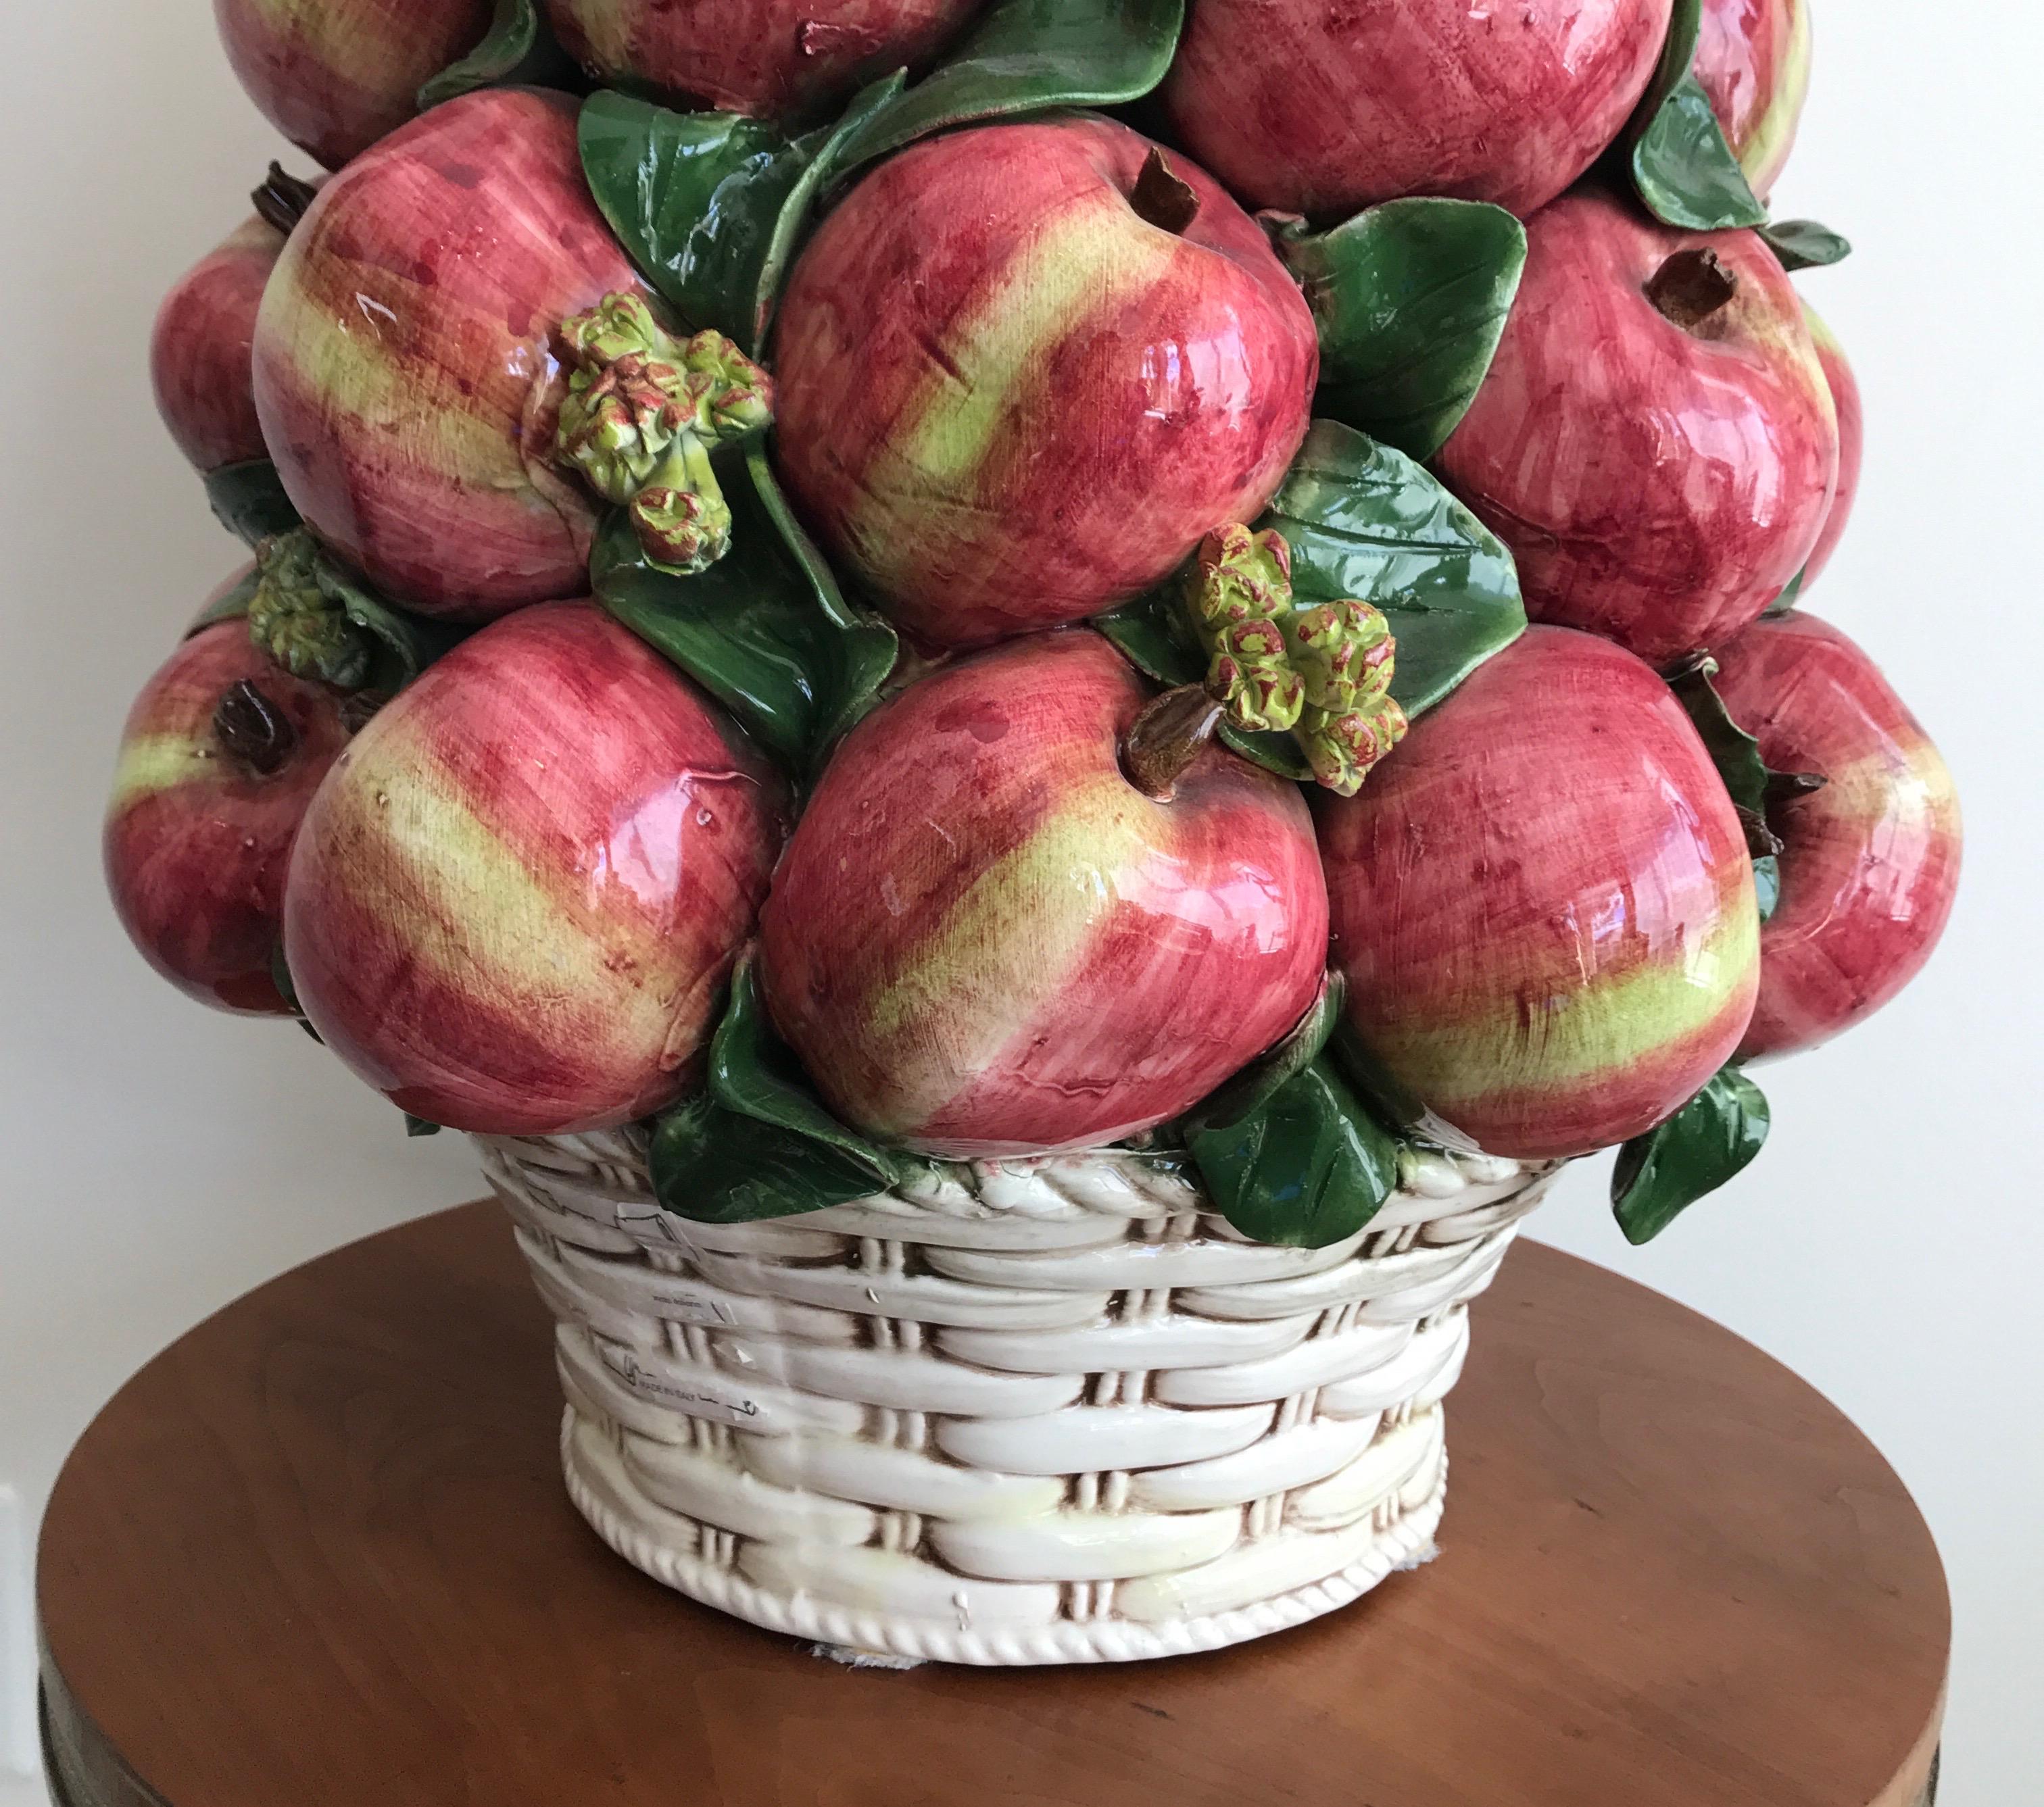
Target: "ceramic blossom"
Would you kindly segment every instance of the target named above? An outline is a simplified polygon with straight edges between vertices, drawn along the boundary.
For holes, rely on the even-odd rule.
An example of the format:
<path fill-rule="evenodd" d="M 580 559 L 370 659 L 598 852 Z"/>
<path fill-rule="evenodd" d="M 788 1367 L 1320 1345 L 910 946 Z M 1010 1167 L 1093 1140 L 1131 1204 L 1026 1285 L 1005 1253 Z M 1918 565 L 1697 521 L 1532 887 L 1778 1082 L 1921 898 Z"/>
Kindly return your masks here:
<path fill-rule="evenodd" d="M 1327 1611 L 1431 1552 L 1466 1311 L 1561 1164 L 1616 1145 L 1618 1222 L 1642 1241 L 1752 1160 L 1769 1121 L 1749 1064 L 1822 1041 L 1885 1003 L 1927 960 L 1951 907 L 1961 834 L 1949 774 L 1868 655 L 1802 606 L 1843 531 L 1862 458 L 1858 389 L 1790 276 L 1846 255 L 1837 233 L 1766 209 L 1808 80 L 1801 2 L 1330 8 L 1299 0 L 805 0 L 803 5 L 304 1 L 284 12 L 220 0 L 228 51 L 256 101 L 331 173 L 316 183 L 273 169 L 240 227 L 165 301 L 151 359 L 165 421 L 254 559 L 207 600 L 129 720 L 106 831 L 109 883 L 136 945 L 174 983 L 227 1010 L 295 1015 L 420 1133 L 471 1132 L 559 1325 L 564 1466 L 578 1506 L 625 1557 L 696 1598 L 862 1658 L 1017 1663 L 1148 1657 L 1239 1641 Z"/>

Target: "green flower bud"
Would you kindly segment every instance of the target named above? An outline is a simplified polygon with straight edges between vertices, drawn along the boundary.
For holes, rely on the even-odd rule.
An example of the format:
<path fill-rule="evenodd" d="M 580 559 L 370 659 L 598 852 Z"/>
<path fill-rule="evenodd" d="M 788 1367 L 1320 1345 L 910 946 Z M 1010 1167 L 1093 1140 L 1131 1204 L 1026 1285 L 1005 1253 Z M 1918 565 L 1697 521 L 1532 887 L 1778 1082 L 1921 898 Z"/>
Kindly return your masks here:
<path fill-rule="evenodd" d="M 1343 796 L 1354 796 L 1359 790 L 1371 769 L 1403 739 L 1409 725 L 1400 705 L 1386 695 L 1374 708 L 1333 712 L 1308 704 L 1295 735 L 1318 782 Z"/>
<path fill-rule="evenodd" d="M 347 615 L 343 602 L 325 582 L 321 548 L 308 531 L 300 529 L 262 542 L 257 549 L 259 580 L 248 611 L 251 641 L 279 666 L 298 677 L 324 681 L 341 689 L 357 690 L 369 681 L 377 646 L 372 636 Z"/>
<path fill-rule="evenodd" d="M 707 330 L 682 341 L 662 328 L 642 297 L 620 292 L 563 324 L 563 338 L 576 363 L 560 414 L 556 443 L 559 454 L 603 499 L 627 507 L 647 558 L 667 570 L 690 574 L 703 570 L 728 549 L 731 517 L 708 456 L 710 447 L 763 430 L 772 420 L 772 385 L 767 374 L 722 334 Z"/>
<path fill-rule="evenodd" d="M 1285 622 L 1293 665 L 1304 680 L 1308 699 L 1314 704 L 1332 713 L 1374 708 L 1387 696 L 1393 671 L 1395 645 L 1386 617 L 1374 606 L 1358 601 L 1345 600 L 1297 609 Z"/>

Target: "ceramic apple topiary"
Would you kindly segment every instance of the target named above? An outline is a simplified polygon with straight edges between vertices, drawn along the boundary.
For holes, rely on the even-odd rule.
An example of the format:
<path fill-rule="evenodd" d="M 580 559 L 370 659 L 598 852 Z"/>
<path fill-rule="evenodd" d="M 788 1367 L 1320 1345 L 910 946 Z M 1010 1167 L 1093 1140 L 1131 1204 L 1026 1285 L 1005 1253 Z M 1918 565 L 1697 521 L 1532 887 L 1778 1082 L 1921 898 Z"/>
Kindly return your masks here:
<path fill-rule="evenodd" d="M 1769 1117 L 1746 1063 L 1821 1041 L 1886 1002 L 1927 960 L 1952 905 L 1960 833 L 1949 774 L 1865 653 L 1800 608 L 1843 532 L 1862 457 L 1858 386 L 1791 277 L 1846 255 L 1838 234 L 1767 209 L 1808 81 L 1801 0 L 1321 8 L 1293 0 L 869 0 L 838 5 L 505 0 L 489 11 L 299 0 L 288 19 L 221 2 L 223 29 L 253 97 L 332 171 L 318 188 L 273 171 L 252 223 L 178 286 L 152 359 L 165 420 L 256 563 L 213 598 L 132 718 L 107 831 L 110 880 L 143 953 L 185 988 L 235 1010 L 295 1013 L 412 1124 L 474 1133 L 557 1317 L 577 1503 L 617 1548 L 701 1598 L 826 1642 L 982 1662 L 1066 1661 L 1211 1647 L 1327 1609 L 1423 1551 L 1440 1499 L 1438 1402 L 1459 1365 L 1460 1312 L 1558 1165 L 1616 1145 L 1616 1214 L 1641 1241 L 1751 1161 Z"/>

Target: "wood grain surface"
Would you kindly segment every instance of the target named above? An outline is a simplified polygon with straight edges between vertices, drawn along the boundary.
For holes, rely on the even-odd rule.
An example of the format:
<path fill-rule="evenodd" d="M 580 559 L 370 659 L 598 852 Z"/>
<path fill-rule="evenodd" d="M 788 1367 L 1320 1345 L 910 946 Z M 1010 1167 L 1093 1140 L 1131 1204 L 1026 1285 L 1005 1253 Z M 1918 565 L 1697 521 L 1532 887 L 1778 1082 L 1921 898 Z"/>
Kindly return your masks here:
<path fill-rule="evenodd" d="M 1252 1645 L 1158 1663 L 1069 1670 L 854 1671 L 668 1594 L 605 1551 L 567 1504 L 555 1465 L 559 1409 L 546 1318 L 495 1210 L 473 1205 L 382 1233 L 276 1280 L 194 1330 L 131 1381 L 85 1434 L 60 1480 L 44 1527 L 40 1570 L 48 1744 L 68 1807 L 1914 1807 L 1929 1794 L 1947 1658 L 1948 1605 L 1938 1554 L 1905 1490 L 1864 1437 L 1825 1400 L 1750 1345 L 1658 1295 L 1550 1249 L 1523 1245 L 1476 1311 L 1474 1355 L 1448 1409 L 1453 1472 L 1440 1560 L 1327 1619 Z"/>

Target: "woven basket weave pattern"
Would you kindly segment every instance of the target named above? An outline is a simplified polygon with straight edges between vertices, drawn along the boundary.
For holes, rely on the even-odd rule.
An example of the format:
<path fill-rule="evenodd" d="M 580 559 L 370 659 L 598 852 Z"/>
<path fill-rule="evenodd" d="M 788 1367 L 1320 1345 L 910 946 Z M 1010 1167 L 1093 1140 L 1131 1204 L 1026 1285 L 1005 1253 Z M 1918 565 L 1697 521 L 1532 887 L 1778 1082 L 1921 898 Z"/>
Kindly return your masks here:
<path fill-rule="evenodd" d="M 773 1629 L 893 1656 L 1001 1664 L 1135 1659 L 1218 1647 L 1327 1612 L 1430 1552 L 1447 1475 L 1441 1406 L 1467 1349 L 1466 1302 L 1486 1285 L 1550 1171 L 1479 1158 L 1423 1157 L 1364 1233 L 1321 1251 L 1270 1248 L 1242 1238 L 1184 1179 L 1114 1152 L 959 1168 L 922 1187 L 778 1221 L 717 1227 L 677 1218 L 653 1202 L 640 1141 L 625 1133 L 542 1140 L 480 1138 L 486 1175 L 511 1214 L 540 1291 L 557 1318 L 565 1468 L 578 1509 L 626 1560 L 691 1596 Z"/>

